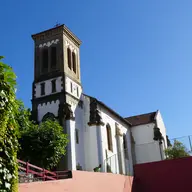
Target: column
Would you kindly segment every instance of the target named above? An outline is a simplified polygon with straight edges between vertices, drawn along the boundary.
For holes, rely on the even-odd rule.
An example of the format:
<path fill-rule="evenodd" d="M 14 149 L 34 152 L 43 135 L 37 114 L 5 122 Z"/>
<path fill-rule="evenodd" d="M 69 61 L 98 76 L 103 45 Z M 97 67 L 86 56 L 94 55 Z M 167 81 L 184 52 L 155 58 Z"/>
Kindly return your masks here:
<path fill-rule="evenodd" d="M 68 163 L 68 169 L 71 170 L 76 170 L 76 150 L 75 145 L 76 147 L 75 134 L 75 121 L 71 119 L 67 120 L 66 121 L 67 132 L 69 140 L 67 151 L 68 161 L 67 159 Z"/>
<path fill-rule="evenodd" d="M 98 155 L 99 164 L 103 165 L 101 167 L 101 172 L 104 172 L 104 150 L 103 143 L 102 134 L 102 130 L 101 132 L 102 125 L 98 126 L 95 126 L 97 135 L 97 141 Z"/>

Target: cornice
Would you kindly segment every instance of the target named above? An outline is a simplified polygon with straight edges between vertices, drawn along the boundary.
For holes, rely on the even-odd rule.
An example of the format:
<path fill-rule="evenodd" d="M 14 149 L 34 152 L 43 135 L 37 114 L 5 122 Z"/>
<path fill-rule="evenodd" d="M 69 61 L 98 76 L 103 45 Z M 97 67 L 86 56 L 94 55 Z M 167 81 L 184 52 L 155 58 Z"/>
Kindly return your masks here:
<path fill-rule="evenodd" d="M 63 29 L 64 29 L 63 34 L 66 35 L 75 42 L 78 47 L 80 46 L 82 42 L 81 41 L 74 33 L 73 34 L 71 30 L 68 29 L 70 28 L 67 28 L 64 24 Z"/>

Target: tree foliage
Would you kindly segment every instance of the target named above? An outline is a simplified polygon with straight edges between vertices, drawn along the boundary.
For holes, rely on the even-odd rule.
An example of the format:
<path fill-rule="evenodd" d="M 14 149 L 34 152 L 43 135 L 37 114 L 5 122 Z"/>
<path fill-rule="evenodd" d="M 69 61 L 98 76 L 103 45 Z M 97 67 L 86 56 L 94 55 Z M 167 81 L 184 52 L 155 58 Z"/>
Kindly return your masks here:
<path fill-rule="evenodd" d="M 16 98 L 15 94 L 16 90 L 16 76 L 11 67 L 5 64 L 1 61 L 3 57 L 0 57 L 0 129 L 1 127 L 0 134 L 0 191 L 3 192 L 3 191 L 10 192 L 16 192 L 17 190 L 17 175 L 18 177 L 17 168 L 17 151 L 18 147 L 17 136 L 17 127 L 18 127 L 17 123 L 14 118 L 17 112 L 18 107 L 17 103 L 15 99 Z"/>
<path fill-rule="evenodd" d="M 66 151 L 65 149 L 67 145 L 68 141 L 67 135 L 63 133 L 63 129 L 57 121 L 47 120 L 38 125 L 34 124 L 29 121 L 29 126 L 22 130 L 21 135 L 19 139 L 20 146 L 21 148 L 19 152 L 19 158 L 23 160 L 46 169 L 50 169 L 57 165 L 62 156 L 64 155 Z"/>
<path fill-rule="evenodd" d="M 165 156 L 166 154 L 167 159 L 175 159 L 185 157 L 191 156 L 190 155 L 187 150 L 183 143 L 179 142 L 180 141 L 175 140 L 173 146 L 168 147 L 165 151 Z"/>

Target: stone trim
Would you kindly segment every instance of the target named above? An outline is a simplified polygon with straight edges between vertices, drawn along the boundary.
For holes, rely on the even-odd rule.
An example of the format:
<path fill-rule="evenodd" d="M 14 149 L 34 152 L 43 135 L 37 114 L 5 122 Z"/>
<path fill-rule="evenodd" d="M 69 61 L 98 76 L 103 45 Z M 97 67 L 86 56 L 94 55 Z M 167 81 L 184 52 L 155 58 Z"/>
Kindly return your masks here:
<path fill-rule="evenodd" d="M 106 124 L 104 122 L 100 122 L 96 123 L 88 122 L 87 124 L 90 126 L 104 126 Z"/>
<path fill-rule="evenodd" d="M 34 103 L 37 104 L 38 103 L 39 104 L 43 104 L 43 103 L 47 104 L 49 102 L 53 101 L 60 100 L 60 96 L 62 96 L 63 92 L 58 92 L 60 93 L 55 93 L 50 95 L 42 96 L 44 97 L 35 98 L 31 100 L 33 104 Z"/>
<path fill-rule="evenodd" d="M 80 101 L 84 102 L 78 98 L 77 98 L 71 94 L 65 91 L 65 94 L 71 97 L 78 102 Z"/>
<path fill-rule="evenodd" d="M 35 40 L 43 40 L 45 36 L 47 39 L 50 35 L 51 36 L 63 33 L 64 34 L 66 35 L 71 39 L 79 46 L 80 46 L 82 42 L 81 41 L 66 25 L 62 24 L 63 25 L 60 25 L 56 27 L 50 28 L 52 29 L 45 30 L 41 32 L 31 35 L 32 39 Z"/>
<path fill-rule="evenodd" d="M 162 134 L 159 128 L 158 127 L 154 127 L 154 136 L 153 140 L 157 141 L 161 141 L 160 142 L 164 139 L 163 138 Z"/>
<path fill-rule="evenodd" d="M 81 83 L 78 81 L 76 81 L 78 80 L 73 77 L 69 75 L 71 74 L 69 74 L 65 72 L 64 71 L 65 76 L 66 76 L 76 83 L 82 88 L 83 88 Z M 79 68 L 78 66 L 77 68 Z"/>
<path fill-rule="evenodd" d="M 118 118 L 124 123 L 129 126 L 131 126 L 131 123 L 129 122 L 117 113 L 102 102 L 93 97 L 89 96 L 90 95 L 82 94 L 86 97 L 89 97 L 91 101 L 92 100 L 96 100 L 97 101 L 97 105 L 98 104 L 102 107 L 104 108 Z"/>
<path fill-rule="evenodd" d="M 58 77 L 63 76 L 63 72 L 60 72 L 57 68 L 57 70 L 44 74 L 35 79 L 33 83 L 37 83 L 48 80 L 53 78 L 57 78 Z"/>
<path fill-rule="evenodd" d="M 98 107 L 98 103 L 96 99 L 92 98 L 90 98 L 90 112 L 88 125 L 90 126 L 91 125 L 102 125 L 104 124 L 100 115 L 100 110 L 99 112 L 97 105 Z"/>
<path fill-rule="evenodd" d="M 116 127 L 116 136 L 121 136 L 122 138 L 123 134 L 121 132 L 119 127 Z"/>

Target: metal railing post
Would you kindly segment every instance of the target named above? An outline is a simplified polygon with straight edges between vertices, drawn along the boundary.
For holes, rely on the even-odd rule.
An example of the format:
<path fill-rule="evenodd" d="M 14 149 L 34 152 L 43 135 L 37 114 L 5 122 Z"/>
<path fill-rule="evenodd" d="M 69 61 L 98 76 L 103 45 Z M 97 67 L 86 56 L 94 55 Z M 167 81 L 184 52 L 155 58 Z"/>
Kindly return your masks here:
<path fill-rule="evenodd" d="M 45 173 L 45 169 L 43 169 L 43 181 L 45 181 L 45 177 L 46 177 Z"/>
<path fill-rule="evenodd" d="M 29 171 L 29 164 L 30 163 L 26 162 L 26 175 L 28 175 Z"/>
<path fill-rule="evenodd" d="M 192 152 L 192 148 L 190 136 L 188 136 L 189 140 L 190 148 L 190 152 Z"/>

